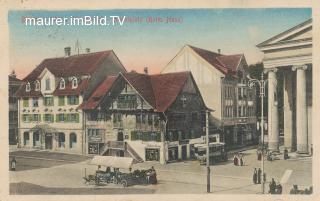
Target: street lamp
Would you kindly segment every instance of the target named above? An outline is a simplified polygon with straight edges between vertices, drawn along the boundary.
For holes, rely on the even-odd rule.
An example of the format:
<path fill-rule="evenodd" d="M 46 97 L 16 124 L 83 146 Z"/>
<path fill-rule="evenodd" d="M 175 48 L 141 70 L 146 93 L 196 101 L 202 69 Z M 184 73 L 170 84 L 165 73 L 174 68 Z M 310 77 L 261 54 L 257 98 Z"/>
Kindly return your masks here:
<path fill-rule="evenodd" d="M 261 134 L 261 153 L 262 151 L 261 158 L 261 168 L 262 172 L 261 177 L 261 190 L 263 195 L 265 191 L 264 185 L 265 187 L 264 174 L 264 128 L 263 130 L 264 124 L 264 104 L 265 86 L 268 80 L 264 80 L 264 75 L 262 71 L 260 80 L 251 78 L 249 75 L 247 76 L 248 80 L 248 86 L 252 89 L 254 85 L 258 85 L 259 87 L 259 96 L 261 100 L 261 130 L 260 128 Z"/>

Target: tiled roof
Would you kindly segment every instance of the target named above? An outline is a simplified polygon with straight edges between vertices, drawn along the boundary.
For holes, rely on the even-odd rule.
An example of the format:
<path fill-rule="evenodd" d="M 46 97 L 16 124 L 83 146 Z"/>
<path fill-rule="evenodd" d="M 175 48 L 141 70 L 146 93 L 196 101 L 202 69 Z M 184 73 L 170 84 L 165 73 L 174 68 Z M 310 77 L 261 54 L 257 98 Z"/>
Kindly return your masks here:
<path fill-rule="evenodd" d="M 237 68 L 240 62 L 243 55 L 244 54 L 237 54 L 235 55 L 226 55 L 218 56 L 217 59 L 218 60 L 222 63 L 225 65 L 223 66 L 225 66 L 232 71 L 237 71 Z"/>
<path fill-rule="evenodd" d="M 242 54 L 232 55 L 224 55 L 207 50 L 196 47 L 189 45 L 188 46 L 193 50 L 201 57 L 214 67 L 224 74 L 229 74 L 227 73 L 234 74 L 235 72 L 237 67 L 241 60 L 242 56 Z"/>
<path fill-rule="evenodd" d="M 113 83 L 116 79 L 118 77 L 114 76 L 108 76 L 95 90 L 88 100 L 80 105 L 79 108 L 84 109 L 94 109 L 98 106 L 104 95 L 108 92 L 111 87 Z"/>
<path fill-rule="evenodd" d="M 152 107 L 155 107 L 156 102 L 155 99 L 153 89 L 153 87 L 151 83 L 151 77 L 150 75 L 135 73 L 126 73 L 122 74 L 125 78 L 137 91 Z"/>
<path fill-rule="evenodd" d="M 155 107 L 159 112 L 163 112 L 167 110 L 176 99 L 183 87 L 185 83 L 189 76 L 192 76 L 190 72 L 179 72 L 177 73 L 171 73 L 155 75 L 150 76 L 154 94 L 155 104 L 156 102 Z"/>
<path fill-rule="evenodd" d="M 71 56 L 67 57 L 53 58 L 49 58 L 42 61 L 23 81 L 28 81 L 37 79 L 44 69 L 46 68 L 53 74 L 58 77 L 78 76 L 83 75 L 87 75 L 93 73 L 98 65 L 109 55 L 112 50 L 108 50 L 106 51 L 96 52 Z"/>
<path fill-rule="evenodd" d="M 34 88 L 34 84 L 30 83 L 30 88 L 32 89 L 28 92 L 26 91 L 26 87 L 27 83 L 23 83 L 17 91 L 15 95 L 17 97 L 25 98 L 30 97 L 41 97 L 42 95 L 41 91 L 39 90 L 40 91 L 35 91 Z"/>
<path fill-rule="evenodd" d="M 102 99 L 102 94 L 106 94 L 111 88 L 114 83 L 114 80 L 118 79 L 121 75 L 130 85 L 132 85 L 137 92 L 158 112 L 165 112 L 172 104 L 176 99 L 183 87 L 185 83 L 189 76 L 192 76 L 191 72 L 176 72 L 178 73 L 173 73 L 150 75 L 134 73 L 127 73 L 119 74 L 118 78 L 108 78 L 100 85 L 89 99 L 89 100 L 80 106 L 81 109 L 95 109 L 99 104 Z M 100 94 L 97 96 L 101 98 L 95 98 L 96 94 Z"/>
<path fill-rule="evenodd" d="M 87 79 L 81 80 L 79 84 L 78 82 L 78 87 L 73 89 L 72 88 L 72 83 L 71 81 L 67 82 L 64 89 L 60 89 L 59 83 L 53 94 L 53 95 L 57 96 L 72 95 L 79 95 L 86 89 L 89 82 L 89 81 L 88 77 Z"/>

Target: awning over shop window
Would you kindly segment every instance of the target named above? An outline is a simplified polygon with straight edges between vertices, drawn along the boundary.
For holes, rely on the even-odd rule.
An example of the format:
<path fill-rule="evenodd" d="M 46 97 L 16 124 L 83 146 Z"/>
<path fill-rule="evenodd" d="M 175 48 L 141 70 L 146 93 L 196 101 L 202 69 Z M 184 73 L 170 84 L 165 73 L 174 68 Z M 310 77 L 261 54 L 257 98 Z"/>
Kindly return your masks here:
<path fill-rule="evenodd" d="M 117 168 L 128 169 L 132 166 L 133 162 L 133 158 L 127 157 L 123 157 L 105 156 L 94 156 L 94 158 L 88 163 L 91 165 L 101 165 L 101 166 Z"/>

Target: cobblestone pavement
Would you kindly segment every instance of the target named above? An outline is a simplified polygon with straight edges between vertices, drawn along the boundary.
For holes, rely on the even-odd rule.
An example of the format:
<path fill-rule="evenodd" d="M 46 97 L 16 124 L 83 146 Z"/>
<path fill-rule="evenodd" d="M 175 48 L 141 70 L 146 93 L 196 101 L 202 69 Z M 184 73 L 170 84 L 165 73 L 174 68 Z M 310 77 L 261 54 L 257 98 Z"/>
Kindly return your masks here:
<path fill-rule="evenodd" d="M 24 153 L 17 157 L 18 166 L 26 166 L 36 163 L 38 167 L 32 168 L 21 168 L 22 171 L 10 172 L 10 192 L 13 194 L 65 194 L 65 188 L 70 189 L 71 194 L 91 194 L 96 191 L 97 186 L 85 184 L 82 177 L 86 174 L 93 174 L 97 168 L 96 166 L 88 165 L 89 159 L 76 156 L 67 156 L 64 154 L 53 154 L 47 153 L 46 158 L 32 151 L 29 153 Z M 179 162 L 162 165 L 156 162 L 147 162 L 135 164 L 132 169 L 145 169 L 153 166 L 156 170 L 159 183 L 156 185 L 149 185 L 145 186 L 137 185 L 123 189 L 122 187 L 112 184 L 98 188 L 106 190 L 97 190 L 101 194 L 120 193 L 118 194 L 135 193 L 206 193 L 206 170 L 205 166 L 200 166 L 198 161 L 187 161 L 185 162 Z M 245 166 L 234 166 L 231 159 L 226 162 L 217 164 L 211 167 L 211 189 L 213 193 L 222 194 L 257 194 L 261 192 L 261 186 L 252 184 L 252 172 L 255 167 L 259 169 L 261 162 L 256 160 L 256 154 L 255 150 L 243 151 Z M 267 174 L 267 182 L 273 178 L 278 182 L 284 179 L 283 188 L 283 192 L 287 194 L 293 184 L 298 184 L 301 189 L 312 185 L 312 162 L 311 157 L 296 158 L 293 154 L 289 160 L 284 160 L 279 155 L 279 160 L 271 161 L 265 161 L 265 170 Z M 286 172 L 290 172 L 286 179 L 282 178 Z M 18 151 L 9 154 L 19 155 Z M 55 161 L 59 161 L 51 165 L 46 165 Z M 31 189 L 32 184 L 37 186 Z M 266 192 L 268 189 L 268 184 L 266 184 Z M 119 189 L 113 191 L 109 189 Z"/>

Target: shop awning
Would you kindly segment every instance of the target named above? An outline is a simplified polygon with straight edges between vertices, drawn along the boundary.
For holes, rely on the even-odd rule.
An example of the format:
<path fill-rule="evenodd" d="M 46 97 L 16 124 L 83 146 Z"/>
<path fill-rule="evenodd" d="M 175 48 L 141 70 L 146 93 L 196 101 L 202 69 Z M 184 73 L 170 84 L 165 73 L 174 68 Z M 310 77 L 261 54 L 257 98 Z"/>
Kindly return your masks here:
<path fill-rule="evenodd" d="M 101 166 L 117 168 L 128 169 L 132 166 L 133 162 L 133 158 L 128 157 L 124 157 L 106 156 L 94 156 L 94 157 L 89 163 L 89 164 L 94 165 L 101 165 Z"/>

